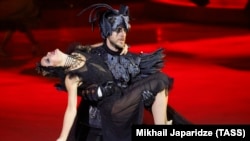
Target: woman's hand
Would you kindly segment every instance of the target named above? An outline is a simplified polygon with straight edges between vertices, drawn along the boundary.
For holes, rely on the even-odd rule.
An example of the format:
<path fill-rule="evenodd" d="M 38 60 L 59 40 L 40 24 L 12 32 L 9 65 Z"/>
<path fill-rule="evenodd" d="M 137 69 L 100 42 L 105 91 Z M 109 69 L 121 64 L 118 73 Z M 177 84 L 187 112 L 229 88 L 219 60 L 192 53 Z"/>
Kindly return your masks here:
<path fill-rule="evenodd" d="M 126 43 L 123 49 L 120 54 L 121 55 L 126 55 L 128 53 L 128 49 L 129 47 Z"/>
<path fill-rule="evenodd" d="M 66 141 L 64 140 L 59 138 L 55 141 Z"/>

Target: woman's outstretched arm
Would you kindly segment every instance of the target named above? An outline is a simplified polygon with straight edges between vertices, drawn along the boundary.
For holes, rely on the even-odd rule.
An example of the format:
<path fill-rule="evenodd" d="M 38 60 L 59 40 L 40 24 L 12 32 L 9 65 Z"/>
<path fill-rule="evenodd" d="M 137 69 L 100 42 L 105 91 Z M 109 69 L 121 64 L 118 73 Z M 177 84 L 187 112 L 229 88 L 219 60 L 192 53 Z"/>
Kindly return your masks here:
<path fill-rule="evenodd" d="M 74 77 L 75 78 L 70 78 L 67 76 L 65 80 L 65 85 L 67 89 L 68 95 L 68 100 L 67 105 L 64 116 L 62 128 L 59 138 L 58 137 L 57 141 L 66 141 L 69 134 L 71 128 L 75 119 L 77 111 L 77 90 L 78 82 L 79 84 L 78 78 Z"/>

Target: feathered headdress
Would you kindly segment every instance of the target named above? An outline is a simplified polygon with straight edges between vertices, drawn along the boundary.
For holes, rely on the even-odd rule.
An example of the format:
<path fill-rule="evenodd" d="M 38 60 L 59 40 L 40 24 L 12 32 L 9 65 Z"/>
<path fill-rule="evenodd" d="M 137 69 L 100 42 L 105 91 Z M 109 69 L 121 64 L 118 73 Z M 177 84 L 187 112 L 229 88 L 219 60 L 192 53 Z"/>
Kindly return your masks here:
<path fill-rule="evenodd" d="M 89 16 L 89 23 L 91 24 L 92 28 L 93 31 L 94 29 L 94 25 L 98 20 L 101 31 L 102 38 L 107 38 L 112 32 L 113 31 L 117 29 L 117 27 L 122 26 L 128 31 L 130 29 L 129 18 L 129 10 L 128 6 L 122 5 L 121 5 L 119 10 L 112 8 L 110 5 L 106 4 L 101 3 L 97 4 L 94 4 L 84 9 L 80 12 L 79 11 L 78 16 L 89 10 L 91 10 Z"/>

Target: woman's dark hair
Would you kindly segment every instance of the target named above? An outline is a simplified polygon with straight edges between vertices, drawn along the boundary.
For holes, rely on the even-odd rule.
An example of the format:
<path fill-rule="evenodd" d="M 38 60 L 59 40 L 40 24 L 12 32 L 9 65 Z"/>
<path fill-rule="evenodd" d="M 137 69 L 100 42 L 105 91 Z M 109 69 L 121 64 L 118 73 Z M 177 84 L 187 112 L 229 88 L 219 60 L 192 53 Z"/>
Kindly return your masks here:
<path fill-rule="evenodd" d="M 65 69 L 67 68 L 63 67 L 54 67 L 50 66 L 46 67 L 41 65 L 40 61 L 39 63 L 36 64 L 36 71 L 43 76 L 48 77 L 58 78 L 59 80 L 59 82 L 55 84 L 55 87 L 59 90 L 66 90 L 64 82 L 64 80 L 66 76 Z"/>
<path fill-rule="evenodd" d="M 47 66 L 42 66 L 41 63 L 37 63 L 36 66 L 36 71 L 43 76 L 50 77 L 57 77 L 61 78 L 65 77 L 65 69 L 67 68 L 63 67 L 54 67 L 50 66 L 46 67 Z"/>

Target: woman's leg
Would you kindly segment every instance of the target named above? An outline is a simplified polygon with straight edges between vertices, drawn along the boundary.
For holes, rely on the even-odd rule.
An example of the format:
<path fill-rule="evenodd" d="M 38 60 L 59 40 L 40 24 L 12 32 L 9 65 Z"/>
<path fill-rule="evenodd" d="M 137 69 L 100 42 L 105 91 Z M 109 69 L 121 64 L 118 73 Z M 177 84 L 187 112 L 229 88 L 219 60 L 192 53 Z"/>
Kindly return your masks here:
<path fill-rule="evenodd" d="M 155 100 L 152 105 L 152 112 L 154 120 L 154 124 L 165 124 L 167 120 L 166 110 L 167 104 L 167 98 L 168 98 L 165 93 L 166 92 L 165 89 L 161 91 L 156 95 Z"/>
<path fill-rule="evenodd" d="M 149 96 L 149 99 L 153 99 L 148 101 L 152 101 L 151 110 L 154 120 L 154 124 L 158 125 L 159 124 L 166 124 L 171 125 L 172 123 L 172 121 L 168 121 L 167 109 L 168 101 L 168 95 L 169 89 L 167 88 L 171 88 L 172 84 L 172 80 L 164 74 L 162 73 L 157 73 L 151 76 L 150 76 L 146 79 L 147 81 L 143 83 L 145 89 L 152 93 L 154 95 L 153 97 Z"/>
<path fill-rule="evenodd" d="M 172 121 L 168 121 L 167 117 L 167 113 L 168 97 L 168 91 L 165 89 L 161 91 L 156 95 L 154 103 L 152 105 L 152 112 L 154 120 L 154 124 L 159 125 L 164 124 L 171 125 L 172 123 Z"/>
<path fill-rule="evenodd" d="M 162 73 L 156 73 L 136 83 L 131 85 L 124 91 L 124 95 L 122 99 L 117 100 L 113 108 L 114 113 L 119 113 L 119 115 L 124 115 L 119 117 L 131 117 L 127 115 L 132 114 L 128 111 L 135 111 L 136 109 L 135 107 L 143 96 L 143 92 L 149 93 L 149 97 L 146 99 L 151 99 L 148 101 L 152 101 L 150 105 L 144 105 L 150 107 L 153 115 L 155 125 L 156 124 L 172 124 L 168 122 L 167 115 L 168 95 L 168 89 L 172 83 L 166 75 Z M 145 100 L 144 97 L 143 100 Z M 151 92 L 151 97 L 150 95 Z"/>

